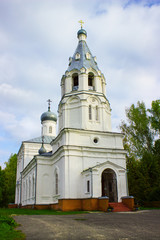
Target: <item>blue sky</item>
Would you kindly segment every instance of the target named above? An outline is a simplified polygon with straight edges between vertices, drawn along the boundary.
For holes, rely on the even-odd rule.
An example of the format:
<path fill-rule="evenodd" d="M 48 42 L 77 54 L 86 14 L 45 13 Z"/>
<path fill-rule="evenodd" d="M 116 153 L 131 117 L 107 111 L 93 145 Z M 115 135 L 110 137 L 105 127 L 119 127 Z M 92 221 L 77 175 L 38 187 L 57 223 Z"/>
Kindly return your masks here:
<path fill-rule="evenodd" d="M 0 163 L 3 168 L 5 160 L 7 161 L 11 153 L 17 153 L 22 141 L 41 135 L 40 115 L 47 110 L 47 103 L 46 101 L 49 97 L 52 101 L 52 110 L 57 114 L 57 109 L 60 98 L 60 81 L 68 66 L 68 60 L 73 54 L 77 46 L 77 32 L 80 27 L 78 21 L 81 19 L 85 22 L 84 27 L 88 33 L 87 43 L 93 55 L 97 57 L 98 66 L 105 75 L 107 84 L 107 97 L 110 102 L 112 110 L 112 127 L 115 132 L 122 119 L 125 119 L 125 108 L 138 101 L 144 101 L 147 107 L 150 107 L 151 101 L 160 98 L 160 69 L 159 65 L 160 61 L 160 1 L 146 1 L 84 0 L 12 0 L 0 0 L 0 96 Z"/>

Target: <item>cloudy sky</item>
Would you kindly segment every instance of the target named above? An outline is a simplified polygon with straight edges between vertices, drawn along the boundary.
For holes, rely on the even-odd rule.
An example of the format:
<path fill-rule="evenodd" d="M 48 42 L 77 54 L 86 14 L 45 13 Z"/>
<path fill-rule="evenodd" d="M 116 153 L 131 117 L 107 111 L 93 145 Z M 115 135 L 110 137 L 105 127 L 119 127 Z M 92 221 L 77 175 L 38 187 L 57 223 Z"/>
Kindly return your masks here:
<path fill-rule="evenodd" d="M 88 34 L 87 43 L 93 55 L 97 57 L 98 66 L 105 75 L 107 83 L 107 97 L 110 102 L 112 110 L 112 127 L 115 132 L 122 119 L 125 119 L 125 108 L 138 101 L 144 101 L 147 107 L 150 107 L 151 101 L 160 98 L 160 0 L 134 0 L 39 0 L 0 0 L 0 166 L 5 167 L 4 162 L 7 161 L 11 153 L 17 153 L 20 147 L 21 141 L 40 136 L 41 127 L 40 120 L 40 115 L 47 110 L 47 104 L 46 100 L 50 98 L 52 101 L 52 111 L 57 112 L 57 106 L 60 99 L 60 81 L 68 66 L 68 60 L 73 54 L 77 46 L 77 32 L 80 28 L 78 21 L 81 19 L 85 22 L 84 27 Z"/>

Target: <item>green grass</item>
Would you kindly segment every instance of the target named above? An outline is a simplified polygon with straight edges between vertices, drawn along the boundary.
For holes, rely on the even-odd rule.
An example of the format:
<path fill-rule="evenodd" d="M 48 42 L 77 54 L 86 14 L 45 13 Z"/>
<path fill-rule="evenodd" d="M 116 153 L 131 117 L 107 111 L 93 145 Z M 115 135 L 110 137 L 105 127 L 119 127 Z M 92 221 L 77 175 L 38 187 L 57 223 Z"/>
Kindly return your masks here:
<path fill-rule="evenodd" d="M 24 240 L 25 238 L 25 236 L 22 232 L 15 229 L 18 225 L 12 217 L 12 216 L 17 215 L 64 215 L 75 214 L 88 213 L 85 211 L 70 211 L 66 212 L 50 210 L 43 210 L 25 209 L 16 209 L 0 208 L 0 239 L 7 240 Z"/>
<path fill-rule="evenodd" d="M 65 215 L 78 214 L 87 213 L 87 211 L 66 211 L 66 212 L 51 210 L 41 210 L 29 209 L 15 208 L 17 209 L 0 208 L 0 215 L 8 216 L 15 215 Z"/>
<path fill-rule="evenodd" d="M 155 209 L 160 210 L 160 207 L 140 207 L 137 209 L 142 210 L 155 210 L 153 209 L 157 210 Z"/>
<path fill-rule="evenodd" d="M 0 215 L 0 239 L 7 240 L 21 240 L 25 239 L 25 235 L 22 232 L 15 229 L 18 225 L 12 217 L 6 216 L 4 215 Z"/>

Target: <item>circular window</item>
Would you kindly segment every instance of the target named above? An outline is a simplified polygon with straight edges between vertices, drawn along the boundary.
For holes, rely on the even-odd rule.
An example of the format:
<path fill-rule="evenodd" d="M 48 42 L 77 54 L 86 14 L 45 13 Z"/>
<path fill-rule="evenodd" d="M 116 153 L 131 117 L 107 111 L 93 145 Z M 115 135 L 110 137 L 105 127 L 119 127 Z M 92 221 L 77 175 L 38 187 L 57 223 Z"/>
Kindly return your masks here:
<path fill-rule="evenodd" d="M 98 138 L 94 138 L 93 142 L 94 140 L 94 143 L 98 143 Z"/>

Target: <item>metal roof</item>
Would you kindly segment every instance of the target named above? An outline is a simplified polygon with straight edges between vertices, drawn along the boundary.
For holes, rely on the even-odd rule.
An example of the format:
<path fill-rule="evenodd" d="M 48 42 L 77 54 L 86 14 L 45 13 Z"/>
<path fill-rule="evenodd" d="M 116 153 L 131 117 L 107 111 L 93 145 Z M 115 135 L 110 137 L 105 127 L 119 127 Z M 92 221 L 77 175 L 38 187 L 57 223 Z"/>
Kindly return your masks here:
<path fill-rule="evenodd" d="M 72 60 L 67 70 L 68 71 L 70 71 L 74 69 L 80 70 L 83 66 L 86 69 L 92 68 L 96 70 L 97 72 L 99 69 L 96 62 L 89 49 L 85 40 L 80 40 L 77 47 L 72 59 Z M 76 59 L 75 56 L 76 58 L 76 53 L 79 53 L 80 55 L 80 59 Z M 91 54 L 90 55 L 90 59 L 87 59 L 86 56 L 87 53 Z"/>
<path fill-rule="evenodd" d="M 24 142 L 38 143 L 42 143 L 42 137 L 40 137 L 42 136 L 38 137 L 25 141 Z M 56 138 L 52 136 L 44 136 L 44 143 L 47 144 L 48 142 L 48 144 L 54 139 Z"/>

